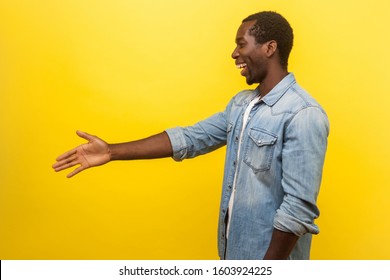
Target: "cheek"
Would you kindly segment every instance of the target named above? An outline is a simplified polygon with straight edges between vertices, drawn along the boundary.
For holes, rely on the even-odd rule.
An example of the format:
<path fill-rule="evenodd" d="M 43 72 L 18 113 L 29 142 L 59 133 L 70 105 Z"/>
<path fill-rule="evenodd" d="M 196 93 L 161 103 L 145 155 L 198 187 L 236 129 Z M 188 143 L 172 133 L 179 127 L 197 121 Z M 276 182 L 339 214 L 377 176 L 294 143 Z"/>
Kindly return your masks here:
<path fill-rule="evenodd" d="M 261 70 L 265 68 L 266 66 L 266 62 L 263 58 L 259 57 L 251 57 L 251 65 L 255 68 L 253 69 Z"/>
<path fill-rule="evenodd" d="M 248 57 L 248 63 L 247 63 L 251 71 L 256 71 L 257 68 L 258 70 L 259 65 L 259 61 L 256 60 L 252 57 Z"/>

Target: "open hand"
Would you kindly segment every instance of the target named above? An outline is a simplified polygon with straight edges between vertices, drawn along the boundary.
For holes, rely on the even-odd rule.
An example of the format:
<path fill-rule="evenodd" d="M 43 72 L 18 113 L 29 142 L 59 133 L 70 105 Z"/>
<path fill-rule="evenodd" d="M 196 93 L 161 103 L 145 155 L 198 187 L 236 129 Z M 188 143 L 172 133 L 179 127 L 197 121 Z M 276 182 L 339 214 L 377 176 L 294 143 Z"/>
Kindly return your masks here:
<path fill-rule="evenodd" d="M 81 165 L 66 176 L 69 178 L 86 169 L 92 167 L 105 164 L 110 161 L 111 155 L 109 147 L 107 143 L 101 139 L 97 137 L 81 131 L 76 131 L 77 135 L 82 138 L 83 138 L 89 142 L 79 146 L 59 156 L 56 160 L 57 161 L 52 167 L 56 172 L 72 167 L 76 165 Z"/>

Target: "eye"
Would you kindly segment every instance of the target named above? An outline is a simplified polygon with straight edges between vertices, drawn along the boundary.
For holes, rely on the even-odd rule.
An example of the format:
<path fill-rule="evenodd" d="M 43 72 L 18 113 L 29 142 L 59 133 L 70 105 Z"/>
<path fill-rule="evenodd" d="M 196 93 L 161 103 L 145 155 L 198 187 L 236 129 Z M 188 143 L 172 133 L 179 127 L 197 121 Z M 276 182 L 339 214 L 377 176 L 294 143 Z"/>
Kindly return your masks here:
<path fill-rule="evenodd" d="M 236 40 L 236 50 L 239 50 L 245 48 L 247 44 L 246 40 L 242 39 L 244 38 L 240 38 Z"/>

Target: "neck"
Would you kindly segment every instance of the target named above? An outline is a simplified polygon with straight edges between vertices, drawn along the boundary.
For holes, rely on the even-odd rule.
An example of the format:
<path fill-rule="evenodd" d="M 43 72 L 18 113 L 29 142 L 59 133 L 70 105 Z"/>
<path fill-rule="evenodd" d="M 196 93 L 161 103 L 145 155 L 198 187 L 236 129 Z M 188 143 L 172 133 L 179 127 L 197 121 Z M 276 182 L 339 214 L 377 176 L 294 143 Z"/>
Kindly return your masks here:
<path fill-rule="evenodd" d="M 263 97 L 267 94 L 284 78 L 289 74 L 287 70 L 285 69 L 280 69 L 280 71 L 274 71 L 267 75 L 265 79 L 261 82 L 259 86 L 259 90 L 261 94 L 261 97 Z"/>

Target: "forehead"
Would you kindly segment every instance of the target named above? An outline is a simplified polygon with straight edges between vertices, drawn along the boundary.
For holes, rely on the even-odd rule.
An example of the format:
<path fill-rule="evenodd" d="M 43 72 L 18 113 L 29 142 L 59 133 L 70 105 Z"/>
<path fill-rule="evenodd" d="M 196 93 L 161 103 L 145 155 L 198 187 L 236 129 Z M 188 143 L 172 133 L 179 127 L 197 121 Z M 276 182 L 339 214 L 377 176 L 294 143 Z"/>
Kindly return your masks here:
<path fill-rule="evenodd" d="M 237 32 L 236 37 L 236 41 L 239 41 L 237 40 L 248 38 L 248 36 L 253 37 L 248 32 L 248 31 L 256 22 L 254 19 L 253 21 L 243 22 L 240 26 Z"/>

